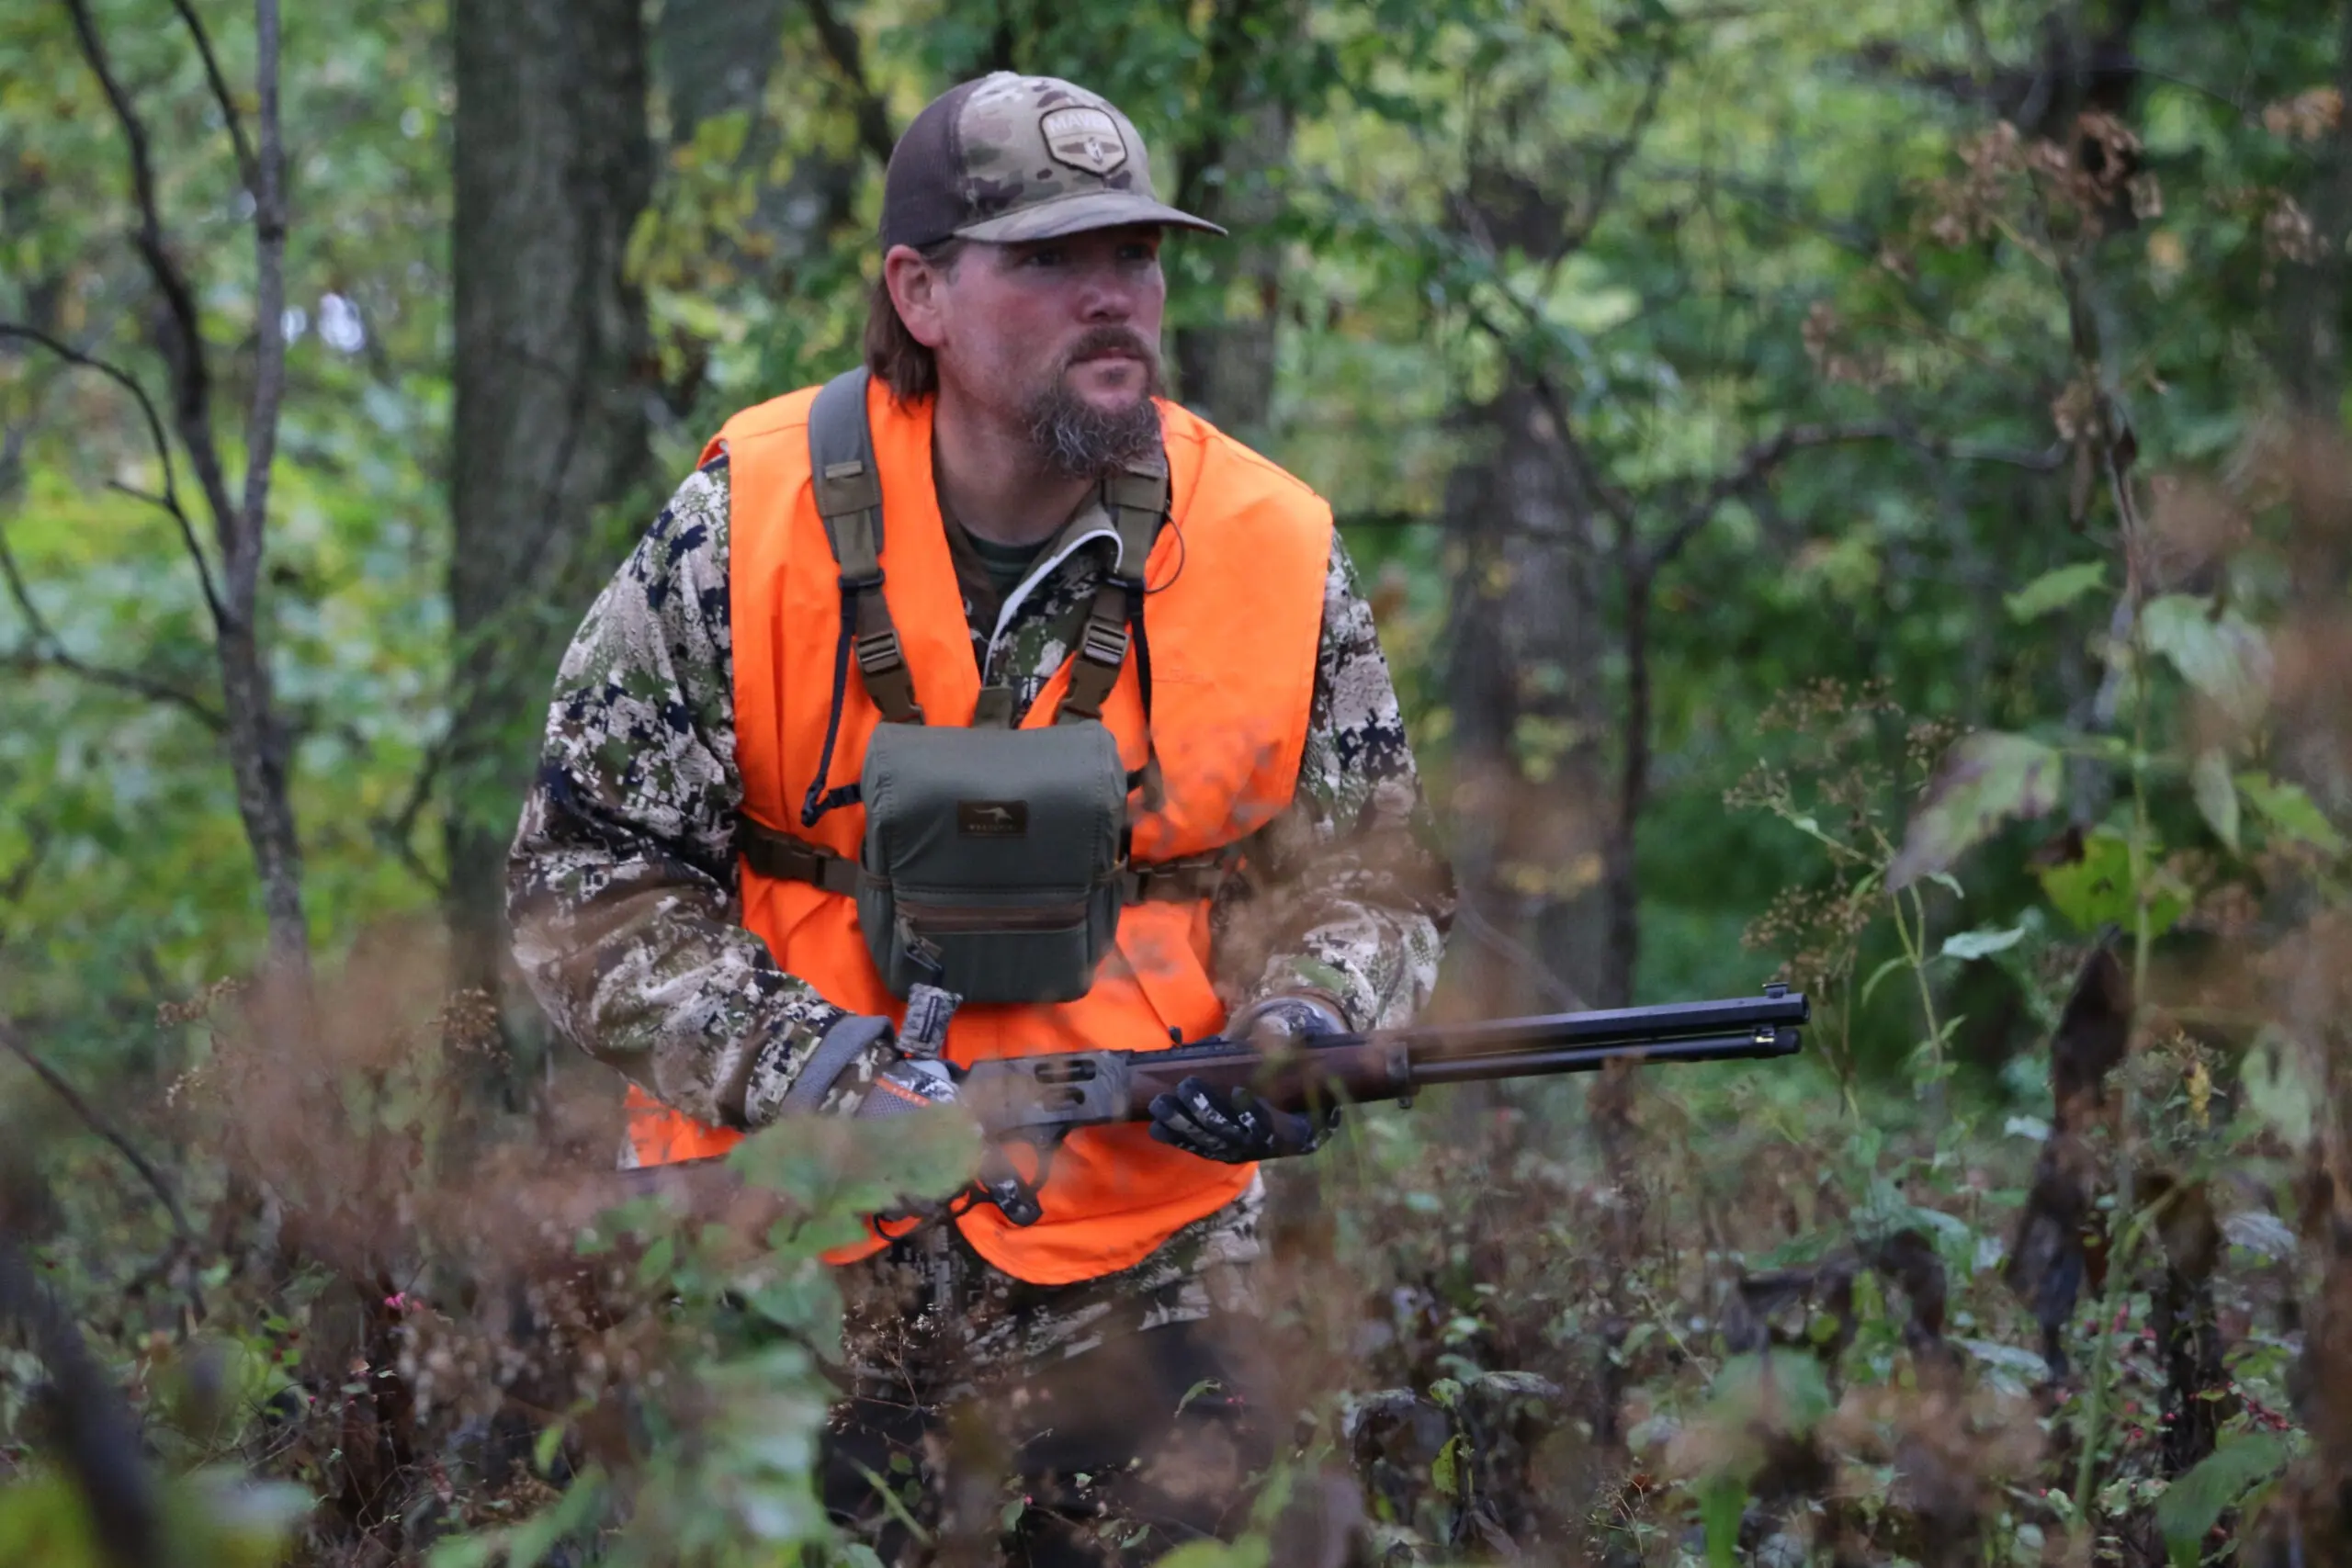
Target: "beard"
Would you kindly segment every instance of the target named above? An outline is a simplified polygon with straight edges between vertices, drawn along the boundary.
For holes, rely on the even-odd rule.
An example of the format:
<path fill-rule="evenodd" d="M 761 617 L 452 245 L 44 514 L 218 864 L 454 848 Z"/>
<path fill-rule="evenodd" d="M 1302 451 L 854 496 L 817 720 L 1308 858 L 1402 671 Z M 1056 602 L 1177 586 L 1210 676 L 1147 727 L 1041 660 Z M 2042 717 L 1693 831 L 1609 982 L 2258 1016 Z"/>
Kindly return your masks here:
<path fill-rule="evenodd" d="M 1154 399 L 1162 389 L 1159 356 L 1150 344 L 1130 329 L 1103 326 L 1087 333 L 1071 349 L 1041 390 L 1022 410 L 1030 443 L 1042 463 L 1056 473 L 1072 479 L 1091 479 L 1152 456 L 1160 442 L 1160 421 Z M 1134 355 L 1145 368 L 1145 388 L 1134 403 L 1114 411 L 1100 408 L 1069 388 L 1066 373 L 1080 361 L 1120 349 Z"/>

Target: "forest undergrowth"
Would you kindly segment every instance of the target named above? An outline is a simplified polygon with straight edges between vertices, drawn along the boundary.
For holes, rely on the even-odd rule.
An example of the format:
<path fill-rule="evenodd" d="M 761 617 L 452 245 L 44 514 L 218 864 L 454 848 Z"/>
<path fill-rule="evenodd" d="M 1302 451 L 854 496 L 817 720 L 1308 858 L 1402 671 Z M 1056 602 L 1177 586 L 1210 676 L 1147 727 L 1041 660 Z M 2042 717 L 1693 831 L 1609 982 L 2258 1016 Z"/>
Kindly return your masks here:
<path fill-rule="evenodd" d="M 2352 963 L 2338 838 L 2286 771 L 2340 765 L 2352 728 L 2335 679 L 2345 635 L 2326 592 L 2352 532 L 2343 452 L 2283 434 L 2248 490 L 2165 504 L 2134 540 L 2120 734 L 1970 732 L 1910 721 L 1877 689 L 1814 685 L 1766 715 L 1762 757 L 1726 807 L 1771 813 L 1820 846 L 1821 875 L 1763 911 L 1748 934 L 1758 969 L 1804 986 L 1817 1009 L 1806 1057 L 1770 1067 L 1625 1070 L 1582 1087 L 1513 1085 L 1365 1111 L 1317 1161 L 1275 1172 L 1264 1342 L 1283 1373 L 1283 1453 L 1239 1542 L 1182 1547 L 1182 1563 L 1523 1561 L 1587 1563 L 2309 1563 L 2352 1561 L 2352 1120 L 2341 1023 Z M 489 1110 L 491 1020 L 447 994 L 427 937 L 398 931 L 366 944 L 307 1000 L 226 985 L 157 1021 L 206 1040 L 199 1065 L 152 1104 L 69 1107 L 49 1148 L 12 1148 L 1 1283 L 28 1334 L 0 1355 L 0 1561 L 162 1561 L 357 1563 L 873 1562 L 826 1527 L 808 1490 L 842 1310 L 820 1252 L 896 1193 L 953 1190 L 975 1157 L 970 1131 L 947 1115 L 908 1130 L 802 1122 L 758 1136 L 734 1162 L 745 1183 L 627 1199 L 613 1184 L 610 1089 L 592 1068 L 556 1074 L 526 1118 Z M 1951 930 L 1958 894 L 2009 856 L 2044 894 L 2012 928 Z M 1972 1065 L 1961 999 L 1994 995 L 2041 1022 L 2040 1052 Z M 2233 549 L 2241 598 L 2159 593 L 2153 560 Z M 1851 1022 L 1875 1005 L 1907 1013 L 1916 1046 L 1892 1071 L 1854 1060 Z M 1000 1495 L 977 1537 L 925 1527 L 939 1561 L 969 1561 L 1023 1505 Z M 920 1517 L 924 1489 L 912 1475 L 876 1478 Z M 2205 525 L 2225 505 L 2277 542 Z M 46 1329 L 25 1303 L 63 1292 Z"/>

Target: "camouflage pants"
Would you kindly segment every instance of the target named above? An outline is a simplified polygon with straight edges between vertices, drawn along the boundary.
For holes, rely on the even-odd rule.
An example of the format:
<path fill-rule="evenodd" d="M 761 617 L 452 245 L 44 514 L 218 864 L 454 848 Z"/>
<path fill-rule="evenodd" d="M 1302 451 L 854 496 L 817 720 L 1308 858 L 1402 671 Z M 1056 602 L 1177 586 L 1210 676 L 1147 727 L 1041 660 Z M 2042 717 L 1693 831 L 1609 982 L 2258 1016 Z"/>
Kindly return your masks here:
<path fill-rule="evenodd" d="M 1250 1478 L 1264 1470 L 1272 1450 L 1258 1393 L 1269 1382 L 1255 1362 L 1254 1212 L 1246 1258 L 1228 1247 L 1237 1218 L 1228 1212 L 1188 1228 L 1132 1269 L 1066 1287 L 1037 1286 L 1010 1277 L 983 1261 L 951 1226 L 933 1227 L 842 1273 L 854 1392 L 832 1414 L 823 1480 L 826 1505 L 836 1520 L 890 1563 L 1088 1565 L 1151 1561 L 1185 1540 L 1228 1533 L 1247 1506 Z"/>

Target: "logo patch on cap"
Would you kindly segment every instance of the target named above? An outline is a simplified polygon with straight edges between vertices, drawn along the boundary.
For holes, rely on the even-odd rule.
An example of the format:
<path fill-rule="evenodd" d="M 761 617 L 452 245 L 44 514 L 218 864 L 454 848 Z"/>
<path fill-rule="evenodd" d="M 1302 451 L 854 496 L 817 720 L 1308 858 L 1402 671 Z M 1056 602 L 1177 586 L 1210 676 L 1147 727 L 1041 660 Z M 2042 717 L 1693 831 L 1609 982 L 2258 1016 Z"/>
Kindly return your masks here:
<path fill-rule="evenodd" d="M 1039 126 L 1048 152 L 1058 162 L 1099 175 L 1111 174 L 1127 160 L 1127 151 L 1116 122 L 1104 110 L 1088 105 L 1051 109 L 1042 116 Z"/>

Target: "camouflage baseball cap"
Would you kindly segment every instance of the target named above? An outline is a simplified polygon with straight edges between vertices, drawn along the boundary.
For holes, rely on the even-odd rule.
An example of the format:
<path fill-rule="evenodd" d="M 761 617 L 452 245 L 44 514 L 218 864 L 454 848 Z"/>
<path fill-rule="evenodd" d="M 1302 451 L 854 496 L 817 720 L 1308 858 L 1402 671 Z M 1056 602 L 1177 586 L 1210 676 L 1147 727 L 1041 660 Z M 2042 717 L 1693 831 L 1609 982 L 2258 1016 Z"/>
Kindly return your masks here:
<path fill-rule="evenodd" d="M 898 244 L 923 247 L 953 236 L 997 243 L 1034 241 L 1125 224 L 1155 223 L 1224 234 L 1218 226 L 1159 202 L 1153 192 L 1145 144 L 1128 118 L 1099 96 L 1060 79 L 1001 72 L 957 85 L 922 109 L 897 142 L 887 170 L 880 238 L 885 251 Z"/>

